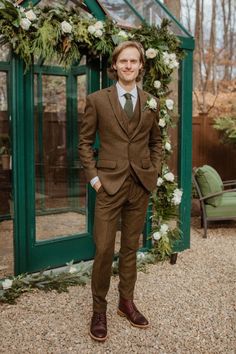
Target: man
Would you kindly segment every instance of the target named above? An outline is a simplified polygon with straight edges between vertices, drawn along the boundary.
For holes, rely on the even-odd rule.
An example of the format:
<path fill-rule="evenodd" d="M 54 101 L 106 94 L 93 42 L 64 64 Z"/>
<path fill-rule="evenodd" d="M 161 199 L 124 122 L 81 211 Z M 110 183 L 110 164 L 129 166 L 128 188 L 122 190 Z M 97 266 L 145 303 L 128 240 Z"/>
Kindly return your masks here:
<path fill-rule="evenodd" d="M 136 253 L 139 247 L 139 238 L 143 228 L 150 194 L 155 187 L 158 173 L 160 169 L 161 147 L 161 138 L 157 120 L 158 110 L 151 110 L 147 103 L 151 96 L 137 87 L 136 82 L 140 80 L 144 65 L 144 52 L 142 47 L 139 43 L 132 41 L 127 41 L 120 44 L 113 52 L 110 72 L 117 81 L 116 85 L 96 92 L 88 96 L 84 115 L 81 124 L 79 150 L 86 176 L 97 193 L 95 210 L 94 231 L 94 238 L 96 246 L 96 253 L 93 267 L 92 278 L 93 313 L 90 329 L 90 334 L 93 339 L 103 342 L 107 337 L 106 309 L 107 305 L 106 296 L 109 288 L 117 224 L 121 215 L 121 242 L 119 256 L 119 298 L 118 314 L 127 318 L 132 325 L 141 328 L 148 327 L 148 321 L 138 310 L 133 301 L 135 283 L 137 275 L 136 262 Z M 98 132 L 100 145 L 98 160 L 94 159 L 92 146 L 95 139 L 96 132 Z"/>

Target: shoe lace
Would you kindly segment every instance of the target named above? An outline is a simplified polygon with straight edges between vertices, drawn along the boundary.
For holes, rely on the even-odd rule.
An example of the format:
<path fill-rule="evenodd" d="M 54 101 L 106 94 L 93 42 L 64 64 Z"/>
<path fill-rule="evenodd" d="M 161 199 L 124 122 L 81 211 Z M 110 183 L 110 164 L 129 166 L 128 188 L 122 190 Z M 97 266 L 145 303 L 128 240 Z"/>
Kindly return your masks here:
<path fill-rule="evenodd" d="M 100 322 L 104 323 L 105 325 L 106 323 L 106 314 L 104 313 L 94 313 L 93 318 L 94 323 L 97 324 Z"/>

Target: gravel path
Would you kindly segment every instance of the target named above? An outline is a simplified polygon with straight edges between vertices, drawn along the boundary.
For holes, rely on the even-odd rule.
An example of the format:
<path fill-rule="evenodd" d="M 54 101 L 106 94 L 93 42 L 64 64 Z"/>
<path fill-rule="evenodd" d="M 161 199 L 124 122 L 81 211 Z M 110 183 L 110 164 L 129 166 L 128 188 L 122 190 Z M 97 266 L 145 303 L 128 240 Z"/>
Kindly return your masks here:
<path fill-rule="evenodd" d="M 38 292 L 26 294 L 19 298 L 16 305 L 0 305 L 0 354 L 18 354 L 55 353 L 60 354 L 75 353 L 82 354 L 117 353 L 164 354 L 187 353 L 196 354 L 200 353 L 209 354 L 236 354 L 236 232 L 235 223 L 225 227 L 210 229 L 208 239 L 202 239 L 202 231 L 194 225 L 192 229 L 191 248 L 179 254 L 177 264 L 173 266 L 166 262 L 162 264 L 148 266 L 147 273 L 139 272 L 135 300 L 139 308 L 149 318 L 151 325 L 150 329 L 143 330 L 132 327 L 125 318 L 120 318 L 116 313 L 118 279 L 113 277 L 108 298 L 109 303 L 108 314 L 109 337 L 105 343 L 94 342 L 88 335 L 88 329 L 91 313 L 90 283 L 84 287 L 71 287 L 68 293 L 57 294 L 53 291 L 49 293 Z"/>

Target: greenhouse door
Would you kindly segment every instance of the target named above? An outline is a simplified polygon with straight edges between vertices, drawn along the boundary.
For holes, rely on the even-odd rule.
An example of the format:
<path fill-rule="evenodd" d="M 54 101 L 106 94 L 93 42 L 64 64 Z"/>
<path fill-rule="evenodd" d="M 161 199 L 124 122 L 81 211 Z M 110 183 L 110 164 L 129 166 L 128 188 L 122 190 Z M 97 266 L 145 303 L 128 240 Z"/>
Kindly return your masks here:
<path fill-rule="evenodd" d="M 27 196 L 26 200 L 27 228 L 26 256 L 27 260 L 26 271 L 29 272 L 63 265 L 71 260 L 76 261 L 92 259 L 95 251 L 92 236 L 94 202 L 95 194 L 91 187 L 86 185 L 84 173 L 78 154 L 78 149 L 80 122 L 85 106 L 86 95 L 91 89 L 91 70 L 82 65 L 68 72 L 59 67 L 35 66 L 32 92 L 34 92 L 32 121 L 27 127 L 26 139 L 29 150 L 31 145 L 33 153 L 29 153 L 29 158 L 26 162 L 29 172 L 26 177 Z"/>

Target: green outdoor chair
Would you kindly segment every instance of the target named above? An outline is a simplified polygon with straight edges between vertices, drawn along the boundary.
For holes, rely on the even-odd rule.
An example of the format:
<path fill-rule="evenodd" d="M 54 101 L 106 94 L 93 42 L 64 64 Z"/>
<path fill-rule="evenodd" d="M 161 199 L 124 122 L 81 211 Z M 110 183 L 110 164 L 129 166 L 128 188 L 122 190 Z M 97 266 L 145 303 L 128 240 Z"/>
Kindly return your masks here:
<path fill-rule="evenodd" d="M 198 168 L 193 168 L 193 182 L 197 192 L 200 201 L 201 209 L 201 223 L 204 227 L 204 233 L 203 237 L 206 238 L 207 236 L 207 229 L 208 221 L 232 220 L 236 220 L 236 188 L 229 188 L 231 187 L 236 186 L 236 180 L 223 181 L 218 173 L 215 169 L 208 165 L 203 166 Z"/>

